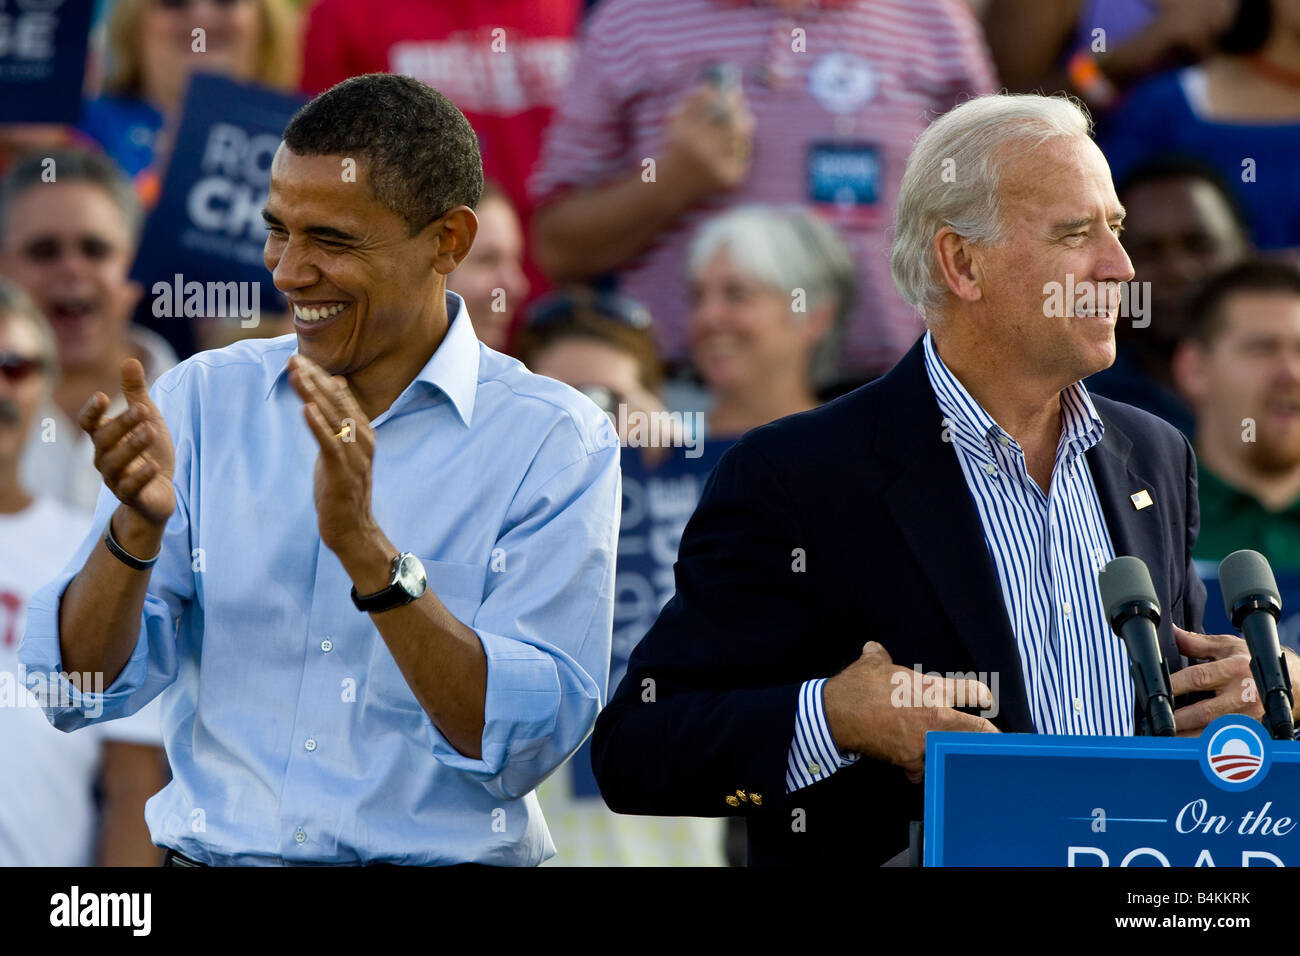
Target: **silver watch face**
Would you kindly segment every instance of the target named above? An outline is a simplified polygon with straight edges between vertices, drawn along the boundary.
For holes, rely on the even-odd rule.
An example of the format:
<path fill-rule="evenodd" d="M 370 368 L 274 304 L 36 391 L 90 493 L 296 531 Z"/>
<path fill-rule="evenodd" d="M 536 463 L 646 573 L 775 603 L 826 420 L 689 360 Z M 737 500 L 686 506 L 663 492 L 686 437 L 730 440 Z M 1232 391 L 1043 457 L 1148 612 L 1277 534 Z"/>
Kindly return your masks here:
<path fill-rule="evenodd" d="M 427 588 L 427 576 L 422 564 L 412 553 L 404 553 L 399 560 L 396 576 L 396 583 L 414 599 L 420 597 Z"/>

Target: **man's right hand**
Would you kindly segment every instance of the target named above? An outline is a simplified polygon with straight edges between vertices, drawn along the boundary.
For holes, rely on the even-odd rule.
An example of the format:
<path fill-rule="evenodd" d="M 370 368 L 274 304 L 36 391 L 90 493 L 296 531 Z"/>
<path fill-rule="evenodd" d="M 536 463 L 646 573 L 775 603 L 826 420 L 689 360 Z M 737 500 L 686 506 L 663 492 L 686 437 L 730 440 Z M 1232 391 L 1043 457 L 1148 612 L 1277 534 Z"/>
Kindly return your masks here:
<path fill-rule="evenodd" d="M 689 189 L 697 200 L 738 187 L 748 175 L 755 127 L 755 121 L 739 92 L 725 93 L 705 83 L 691 92 L 675 106 L 668 119 L 665 137 L 665 161 L 670 167 L 680 170 L 684 187 Z"/>
<path fill-rule="evenodd" d="M 174 453 L 171 438 L 163 417 L 149 396 L 142 367 L 138 359 L 125 360 L 121 368 L 122 391 L 129 407 L 114 419 L 103 417 L 110 400 L 103 392 L 97 392 L 89 399 L 79 415 L 79 424 L 91 438 L 95 447 L 94 462 L 106 485 L 132 513 L 160 532 L 174 510 L 175 499 L 173 487 Z M 119 543 L 129 551 L 129 543 L 120 536 Z"/>
<path fill-rule="evenodd" d="M 956 703 L 992 710 L 992 693 L 986 685 L 977 681 L 932 677 L 895 665 L 886 650 L 878 642 L 867 642 L 859 659 L 823 685 L 823 700 L 827 722 L 841 752 L 853 752 L 902 767 L 911 781 L 918 784 L 924 777 L 925 735 L 930 731 L 998 732 L 996 727 L 985 718 L 952 709 Z"/>

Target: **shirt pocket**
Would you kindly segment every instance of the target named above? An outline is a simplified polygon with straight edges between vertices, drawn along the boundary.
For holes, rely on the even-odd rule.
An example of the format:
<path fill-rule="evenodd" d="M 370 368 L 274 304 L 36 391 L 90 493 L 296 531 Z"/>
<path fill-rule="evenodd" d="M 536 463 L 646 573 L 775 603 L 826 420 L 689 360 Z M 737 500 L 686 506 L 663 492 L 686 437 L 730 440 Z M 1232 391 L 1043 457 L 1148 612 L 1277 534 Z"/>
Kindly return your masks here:
<path fill-rule="evenodd" d="M 479 565 L 434 560 L 418 556 L 426 572 L 429 589 L 439 598 L 451 614 L 467 627 L 471 626 L 482 600 L 487 568 Z M 407 713 L 423 711 L 383 637 L 376 632 L 368 667 L 368 683 L 367 706 Z M 380 614 L 395 613 L 387 611 Z"/>

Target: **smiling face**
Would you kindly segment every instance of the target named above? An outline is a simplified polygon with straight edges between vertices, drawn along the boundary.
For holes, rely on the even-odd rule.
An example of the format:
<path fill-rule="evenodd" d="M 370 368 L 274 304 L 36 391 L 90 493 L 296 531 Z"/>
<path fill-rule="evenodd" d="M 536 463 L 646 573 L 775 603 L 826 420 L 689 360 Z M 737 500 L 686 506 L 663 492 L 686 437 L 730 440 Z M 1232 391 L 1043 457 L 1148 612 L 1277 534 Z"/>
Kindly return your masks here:
<path fill-rule="evenodd" d="M 825 331 L 824 321 L 812 321 L 812 313 L 794 314 L 791 298 L 737 269 L 725 247 L 716 252 L 690 280 L 691 311 L 687 330 L 694 364 L 706 384 L 715 391 L 741 390 L 772 378 L 807 374 L 813 349 Z"/>
<path fill-rule="evenodd" d="M 1027 372 L 1068 385 L 1109 366 L 1115 359 L 1114 331 L 1120 304 L 1120 285 L 1133 277 L 1133 268 L 1117 236 L 1125 213 L 1117 200 L 1105 158 L 1089 138 L 1054 139 L 1033 150 L 1022 150 L 1004 166 L 999 195 L 1006 239 L 1002 245 L 979 248 L 975 261 L 981 301 L 980 331 L 990 349 L 1023 359 Z M 1053 310 L 1048 290 L 1057 290 L 1063 309 Z"/>
<path fill-rule="evenodd" d="M 474 215 L 465 207 L 458 207 L 412 236 L 406 221 L 377 199 L 369 188 L 365 160 L 357 159 L 355 183 L 343 180 L 344 156 L 301 156 L 281 146 L 274 157 L 265 216 L 269 228 L 263 258 L 276 286 L 290 301 L 299 350 L 330 373 L 353 376 L 363 371 L 374 381 L 406 369 L 414 353 L 430 354 L 447 327 L 444 300 L 445 277 L 473 243 Z"/>
<path fill-rule="evenodd" d="M 204 0 L 182 4 L 147 0 L 140 25 L 141 64 L 147 89 L 176 82 L 197 68 L 246 80 L 252 79 L 261 32 L 260 0 L 231 0 L 227 2 Z M 195 51 L 194 29 L 203 29 L 204 50 Z"/>
<path fill-rule="evenodd" d="M 128 278 L 134 250 L 125 217 L 107 192 L 88 181 L 74 181 L 35 185 L 17 196 L 8 212 L 0 261 L 3 272 L 23 286 L 51 322 L 58 340 L 60 361 L 65 371 L 92 368 L 116 355 L 142 289 Z"/>
<path fill-rule="evenodd" d="M 1198 424 L 1198 442 L 1211 441 L 1259 473 L 1287 472 L 1300 466 L 1300 297 L 1286 292 L 1240 291 L 1225 300 L 1221 307 L 1221 328 L 1208 345 L 1187 342 L 1179 383 L 1195 407 Z M 1255 422 L 1254 441 L 1243 441 L 1243 421 Z"/>

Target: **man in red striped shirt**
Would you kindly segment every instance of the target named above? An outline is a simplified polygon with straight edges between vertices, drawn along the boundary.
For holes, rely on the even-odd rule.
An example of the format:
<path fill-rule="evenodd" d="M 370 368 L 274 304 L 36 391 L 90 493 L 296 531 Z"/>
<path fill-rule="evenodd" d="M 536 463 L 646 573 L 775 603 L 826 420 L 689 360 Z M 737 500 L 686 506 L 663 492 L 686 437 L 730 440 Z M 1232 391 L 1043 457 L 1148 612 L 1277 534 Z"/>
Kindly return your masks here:
<path fill-rule="evenodd" d="M 684 254 L 701 219 L 735 204 L 754 201 L 810 203 L 838 227 L 858 259 L 862 297 L 844 343 L 841 373 L 870 375 L 889 368 L 919 336 L 922 323 L 895 291 L 889 272 L 889 236 L 898 186 L 911 145 L 930 120 L 964 98 L 993 89 L 994 73 L 978 24 L 963 0 L 602 0 L 585 26 L 571 84 L 549 129 L 531 190 L 539 205 L 534 218 L 534 256 L 556 281 L 578 281 L 617 271 L 622 290 L 650 306 L 665 355 L 674 363 L 686 360 L 685 320 L 688 308 Z M 793 310 L 799 308 L 798 291 L 791 290 Z"/>

